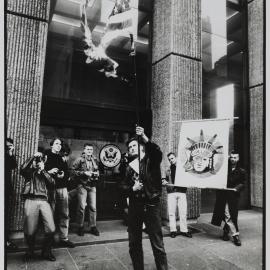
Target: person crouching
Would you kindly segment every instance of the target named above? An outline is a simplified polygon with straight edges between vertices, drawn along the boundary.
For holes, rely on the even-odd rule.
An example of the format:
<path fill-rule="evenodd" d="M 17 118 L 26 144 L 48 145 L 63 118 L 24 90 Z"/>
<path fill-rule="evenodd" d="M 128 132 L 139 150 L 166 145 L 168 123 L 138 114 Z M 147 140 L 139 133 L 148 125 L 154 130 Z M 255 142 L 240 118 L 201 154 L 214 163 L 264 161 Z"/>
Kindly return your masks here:
<path fill-rule="evenodd" d="M 22 195 L 25 199 L 24 208 L 24 232 L 28 248 L 27 252 L 24 256 L 25 261 L 35 258 L 34 250 L 35 240 L 35 234 L 38 228 L 39 220 L 40 217 L 44 226 L 45 236 L 41 256 L 45 259 L 51 261 L 55 261 L 56 259 L 52 253 L 51 249 L 53 241 L 53 237 L 55 230 L 55 225 L 52 210 L 50 205 L 48 202 L 48 187 L 54 186 L 55 182 L 53 178 L 44 169 L 44 158 L 43 153 L 37 152 L 24 163 L 21 167 L 20 173 L 25 179 L 25 186 Z"/>

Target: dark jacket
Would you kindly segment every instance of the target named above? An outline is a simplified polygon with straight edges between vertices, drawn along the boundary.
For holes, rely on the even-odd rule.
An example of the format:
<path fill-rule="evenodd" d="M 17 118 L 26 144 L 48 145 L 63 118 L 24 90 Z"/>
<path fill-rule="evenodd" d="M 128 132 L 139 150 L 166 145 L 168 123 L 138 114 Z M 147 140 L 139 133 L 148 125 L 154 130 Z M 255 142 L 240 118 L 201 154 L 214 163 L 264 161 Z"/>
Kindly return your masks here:
<path fill-rule="evenodd" d="M 24 198 L 41 199 L 48 200 L 48 187 L 52 187 L 56 184 L 55 183 L 54 179 L 44 170 L 42 170 L 39 174 L 32 166 L 33 157 L 31 157 L 21 166 L 21 170 L 20 171 L 21 175 L 25 178 L 25 183 L 22 195 Z"/>
<path fill-rule="evenodd" d="M 7 152 L 5 155 L 5 190 L 10 194 L 13 189 L 12 181 L 11 178 L 11 174 L 12 170 L 16 168 L 17 166 L 16 160 L 14 155 L 10 156 Z"/>
<path fill-rule="evenodd" d="M 160 164 L 162 160 L 162 153 L 159 146 L 149 141 L 145 146 L 145 157 L 141 161 L 141 173 L 142 181 L 144 186 L 144 190 L 147 200 L 152 200 L 160 197 L 162 189 L 161 175 Z M 132 188 L 135 182 L 134 183 L 133 177 L 134 173 L 133 169 L 129 166 L 127 166 L 125 171 L 125 175 L 123 180 L 120 184 L 120 188 L 125 196 L 130 198 L 131 201 L 136 199 L 136 192 L 133 191 Z"/>
<path fill-rule="evenodd" d="M 84 173 L 87 171 L 98 172 L 98 162 L 97 158 L 93 156 L 91 159 L 89 164 L 90 166 L 88 169 L 85 155 L 82 155 L 81 157 L 76 160 L 73 164 L 72 169 L 72 173 L 71 173 L 74 178 L 77 179 L 79 185 L 81 185 L 87 189 L 90 187 L 96 186 L 96 180 L 91 177 L 86 176 Z"/>
<path fill-rule="evenodd" d="M 176 187 L 169 185 L 167 185 L 166 188 L 167 189 L 167 193 L 178 192 L 186 193 L 187 189 L 186 187 Z M 172 179 L 171 168 L 173 167 L 169 166 L 171 167 L 167 170 L 166 171 L 166 180 L 168 183 L 169 184 L 173 184 L 175 183 L 175 179 Z"/>
<path fill-rule="evenodd" d="M 228 203 L 230 215 L 232 220 L 238 230 L 237 220 L 238 216 L 238 204 L 240 196 L 240 192 L 244 189 L 247 179 L 246 171 L 238 166 L 232 172 L 230 162 L 228 168 L 228 173 L 227 188 L 234 188 L 238 191 L 220 190 L 216 191 L 216 201 L 213 214 L 212 220 L 211 222 L 213 225 L 220 226 L 224 218 L 225 205 Z"/>
<path fill-rule="evenodd" d="M 53 168 L 58 168 L 59 170 L 64 172 L 64 177 L 62 178 L 58 178 L 57 175 L 50 175 L 54 178 L 55 182 L 55 188 L 63 188 L 67 187 L 69 176 L 69 172 L 67 167 L 61 156 L 58 154 L 54 154 L 51 150 L 46 152 L 47 159 L 45 163 L 45 169 L 46 171 L 50 171 Z"/>

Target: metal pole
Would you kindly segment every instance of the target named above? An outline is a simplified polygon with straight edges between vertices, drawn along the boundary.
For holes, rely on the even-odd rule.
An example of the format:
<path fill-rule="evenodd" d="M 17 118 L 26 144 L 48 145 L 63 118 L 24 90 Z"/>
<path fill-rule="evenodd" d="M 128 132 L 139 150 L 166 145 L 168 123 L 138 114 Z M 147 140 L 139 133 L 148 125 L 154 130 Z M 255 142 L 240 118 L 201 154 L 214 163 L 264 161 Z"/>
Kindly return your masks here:
<path fill-rule="evenodd" d="M 133 70 L 134 81 L 135 95 L 136 105 L 135 103 L 136 113 L 136 119 L 137 121 L 136 126 L 140 126 L 139 105 L 139 96 L 137 79 L 136 66 L 136 50 L 134 44 L 133 35 L 131 38 L 132 46 L 134 46 L 132 53 L 130 54 L 132 58 Z M 140 153 L 140 136 L 137 136 L 138 150 L 138 158 L 139 166 L 138 171 L 139 169 L 138 176 L 138 177 L 141 182 L 140 175 L 141 177 L 141 172 Z"/>
<path fill-rule="evenodd" d="M 202 119 L 186 120 L 181 120 L 173 121 L 174 123 L 178 123 L 193 122 L 197 122 L 212 121 L 218 121 L 229 120 L 233 121 L 231 120 L 236 120 L 240 118 L 238 117 L 233 117 L 231 118 L 218 118 L 206 119 Z"/>

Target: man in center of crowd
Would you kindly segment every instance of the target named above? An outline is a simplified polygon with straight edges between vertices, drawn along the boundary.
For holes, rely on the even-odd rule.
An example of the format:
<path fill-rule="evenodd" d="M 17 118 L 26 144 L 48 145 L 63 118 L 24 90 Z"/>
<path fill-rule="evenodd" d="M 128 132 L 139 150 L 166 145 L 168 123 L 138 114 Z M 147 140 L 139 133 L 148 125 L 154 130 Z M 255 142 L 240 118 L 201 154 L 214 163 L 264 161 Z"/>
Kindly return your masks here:
<path fill-rule="evenodd" d="M 73 248 L 76 246 L 68 239 L 69 223 L 69 212 L 68 195 L 67 186 L 69 175 L 67 168 L 60 154 L 60 150 L 62 149 L 62 141 L 58 138 L 54 138 L 50 143 L 51 149 L 46 153 L 47 157 L 47 160 L 45 164 L 45 170 L 54 178 L 55 182 L 55 189 L 53 193 L 53 198 L 50 198 L 50 202 L 52 206 L 52 208 L 55 212 L 55 222 L 58 228 L 59 232 L 59 239 L 60 237 L 59 246 Z"/>
<path fill-rule="evenodd" d="M 84 151 L 81 157 L 76 160 L 73 165 L 72 170 L 73 174 L 78 180 L 79 184 L 77 189 L 78 193 L 77 223 L 79 227 L 78 232 L 79 237 L 84 235 L 84 227 L 85 207 L 87 202 L 89 209 L 89 217 L 90 233 L 95 234 L 93 235 L 99 236 L 100 234 L 96 226 L 96 185 L 99 175 L 98 166 L 98 162 L 96 158 L 93 154 L 93 145 L 87 142 L 84 146 Z"/>
<path fill-rule="evenodd" d="M 134 138 L 127 142 L 129 157 L 138 157 L 131 162 L 130 162 L 126 169 L 125 176 L 120 186 L 125 196 L 129 197 L 128 224 L 129 250 L 133 266 L 135 270 L 144 270 L 144 264 L 142 244 L 142 228 L 143 222 L 145 222 L 155 259 L 156 266 L 158 270 L 168 270 L 167 258 L 164 247 L 161 223 L 161 214 L 160 199 L 162 188 L 160 165 L 162 158 L 162 153 L 159 147 L 155 144 L 151 142 L 145 134 L 143 128 L 138 126 L 136 129 L 136 134 L 141 141 L 138 146 L 138 140 Z"/>

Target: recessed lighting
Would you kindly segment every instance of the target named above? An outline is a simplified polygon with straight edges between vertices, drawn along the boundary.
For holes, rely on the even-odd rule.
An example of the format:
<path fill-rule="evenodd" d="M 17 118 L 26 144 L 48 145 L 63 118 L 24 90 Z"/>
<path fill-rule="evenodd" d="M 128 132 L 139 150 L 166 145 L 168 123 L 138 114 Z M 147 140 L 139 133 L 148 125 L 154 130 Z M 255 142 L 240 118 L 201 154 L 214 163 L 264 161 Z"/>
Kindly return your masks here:
<path fill-rule="evenodd" d="M 81 21 L 77 20 L 70 18 L 66 17 L 56 14 L 54 14 L 52 18 L 52 21 L 75 27 L 80 27 L 80 22 Z"/>
<path fill-rule="evenodd" d="M 231 14 L 231 15 L 227 17 L 227 21 L 228 20 L 240 12 L 236 11 L 235 12 Z"/>

